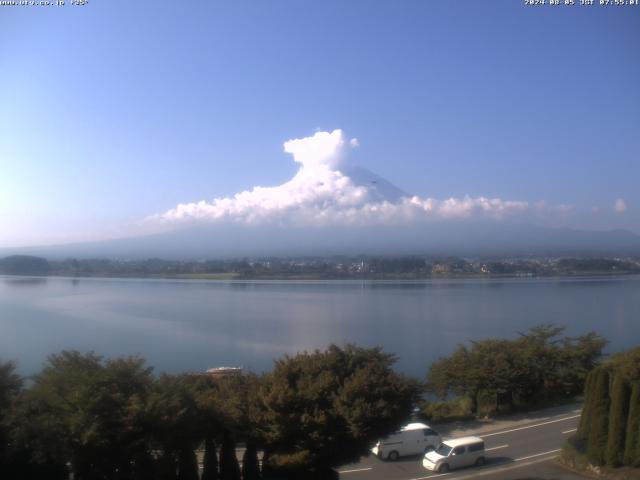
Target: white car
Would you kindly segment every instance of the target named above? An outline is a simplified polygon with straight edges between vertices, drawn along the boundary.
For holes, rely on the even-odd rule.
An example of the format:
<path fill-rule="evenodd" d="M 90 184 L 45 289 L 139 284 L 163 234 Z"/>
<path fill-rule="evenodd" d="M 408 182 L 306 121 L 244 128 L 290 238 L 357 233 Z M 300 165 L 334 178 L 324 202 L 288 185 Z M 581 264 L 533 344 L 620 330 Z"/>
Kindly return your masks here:
<path fill-rule="evenodd" d="M 438 446 L 434 451 L 428 452 L 424 455 L 423 461 L 423 465 L 426 469 L 443 473 L 450 471 L 448 470 L 474 465 L 480 466 L 486 464 L 484 440 L 480 437 L 470 436 L 445 441 Z"/>
<path fill-rule="evenodd" d="M 440 444 L 441 438 L 439 434 L 424 423 L 411 423 L 401 428 L 401 430 L 377 442 L 371 451 L 382 460 L 396 460 L 401 456 L 420 455 L 433 449 Z"/>

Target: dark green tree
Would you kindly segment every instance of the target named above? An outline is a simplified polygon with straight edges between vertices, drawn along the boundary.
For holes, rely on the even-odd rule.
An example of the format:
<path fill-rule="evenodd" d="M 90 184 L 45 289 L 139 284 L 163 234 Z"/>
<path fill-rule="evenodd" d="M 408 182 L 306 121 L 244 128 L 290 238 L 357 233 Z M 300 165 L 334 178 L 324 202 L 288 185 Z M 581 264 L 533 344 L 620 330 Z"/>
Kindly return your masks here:
<path fill-rule="evenodd" d="M 325 472 L 337 466 L 354 461 L 367 452 L 371 442 L 392 432 L 408 419 L 419 392 L 418 383 L 392 371 L 395 356 L 381 352 L 380 348 L 366 349 L 349 345 L 343 348 L 333 345 L 323 352 L 303 353 L 277 360 L 273 371 L 265 380 L 260 394 L 265 410 L 261 434 L 266 442 L 270 466 L 309 477 L 314 472 Z"/>
<path fill-rule="evenodd" d="M 134 457 L 133 476 L 133 480 L 156 480 L 155 472 L 156 464 L 153 458 L 149 452 L 145 451 L 141 451 Z"/>
<path fill-rule="evenodd" d="M 569 395 L 577 395 L 583 393 L 587 376 L 597 365 L 601 358 L 603 350 L 608 341 L 594 332 L 590 332 L 585 335 L 574 337 L 566 337 L 562 339 L 560 351 L 560 363 L 557 378 L 557 383 L 556 388 L 560 394 Z"/>
<path fill-rule="evenodd" d="M 205 447 L 203 463 L 203 469 L 202 476 L 201 480 L 219 480 L 218 461 L 215 440 L 211 437 L 207 437 L 205 441 Z"/>
<path fill-rule="evenodd" d="M 176 468 L 180 480 L 197 478 L 197 465 L 194 454 L 195 450 L 205 437 L 202 420 L 204 416 L 201 410 L 198 400 L 201 388 L 201 380 L 198 376 L 190 375 L 168 375 L 164 374 L 155 382 L 147 403 L 147 414 L 151 436 L 156 447 L 163 452 L 163 462 L 169 464 L 171 457 L 177 464 Z M 170 468 L 164 468 L 164 472 L 169 472 Z"/>
<path fill-rule="evenodd" d="M 16 366 L 14 362 L 0 362 L 0 479 L 20 479 L 43 478 L 50 480 L 67 480 L 69 473 L 64 463 L 45 455 L 38 455 L 23 438 L 16 438 L 15 431 L 26 420 L 21 416 L 15 414 L 16 405 L 23 390 L 23 379 L 15 372 Z"/>
<path fill-rule="evenodd" d="M 479 399 L 494 399 L 494 408 L 512 408 L 518 405 L 533 405 L 546 399 L 578 394 L 583 391 L 586 374 L 599 360 L 605 341 L 594 332 L 578 338 L 566 337 L 562 339 L 558 338 L 564 329 L 550 325 L 541 325 L 532 328 L 515 339 L 488 339 L 471 342 L 470 346 L 459 345 L 451 356 L 440 359 L 431 365 L 427 378 L 427 387 L 443 399 L 453 395 L 468 397 L 471 401 L 471 409 L 474 414 L 478 412 Z"/>
<path fill-rule="evenodd" d="M 242 468 L 242 480 L 260 480 L 260 472 L 257 449 L 254 442 L 247 443 L 245 451 L 243 455 Z"/>
<path fill-rule="evenodd" d="M 9 478 L 16 473 L 15 470 L 21 467 L 18 463 L 17 458 L 18 453 L 15 449 L 10 447 L 11 442 L 7 423 L 7 419 L 11 405 L 22 389 L 23 381 L 21 377 L 15 373 L 15 363 L 11 362 L 4 362 L 0 361 L 0 478 Z"/>
<path fill-rule="evenodd" d="M 588 439 L 587 456 L 590 462 L 596 465 L 604 465 L 606 461 L 606 450 L 608 434 L 608 418 L 610 406 L 609 389 L 610 378 L 608 369 L 604 366 L 598 368 L 596 374 L 593 384 L 593 389 L 591 393 L 594 397 L 592 407 Z"/>
<path fill-rule="evenodd" d="M 563 332 L 564 328 L 546 324 L 532 327 L 527 333 L 521 333 L 521 338 L 515 341 L 515 345 L 519 354 L 521 370 L 518 385 L 519 395 L 522 402 L 531 404 L 558 394 L 558 378 L 561 367 L 562 354 L 558 344 L 558 336 Z"/>
<path fill-rule="evenodd" d="M 178 480 L 199 480 L 197 458 L 194 450 L 190 448 L 181 448 L 178 454 Z"/>
<path fill-rule="evenodd" d="M 204 407 L 218 412 L 216 419 L 218 423 L 213 430 L 220 431 L 226 431 L 229 437 L 245 443 L 246 445 L 244 466 L 245 474 L 251 476 L 253 462 L 257 465 L 257 452 L 258 446 L 264 445 L 264 440 L 262 434 L 262 418 L 264 409 L 259 398 L 259 390 L 263 378 L 254 374 L 248 373 L 241 375 L 219 378 L 211 382 L 211 388 L 202 403 Z M 234 476 L 236 459 L 229 455 L 230 467 L 224 467 L 225 475 L 228 471 Z M 223 455 L 221 450 L 220 468 L 222 477 L 223 465 Z M 252 459 L 252 455 L 256 457 Z"/>
<path fill-rule="evenodd" d="M 622 375 L 618 374 L 614 376 L 612 387 L 611 404 L 609 414 L 609 422 L 608 437 L 606 455 L 606 464 L 616 467 L 623 465 L 623 459 L 625 439 L 625 432 L 628 415 L 630 390 L 626 379 Z"/>
<path fill-rule="evenodd" d="M 11 275 L 47 275 L 50 271 L 50 263 L 44 258 L 26 255 L 14 255 L 0 259 L 0 273 Z"/>
<path fill-rule="evenodd" d="M 625 465 L 640 466 L 640 382 L 637 382 L 632 385 L 629 403 L 629 410 L 626 427 L 625 450 L 624 448 L 623 462 Z"/>
<path fill-rule="evenodd" d="M 53 460 L 64 465 L 70 461 L 75 478 L 79 480 L 99 478 L 114 479 L 131 475 L 131 467 L 137 454 L 146 449 L 146 438 L 143 425 L 137 422 L 135 413 L 144 402 L 152 381 L 151 371 L 140 358 L 123 358 L 105 361 L 99 356 L 71 351 L 65 351 L 57 355 L 50 356 L 43 370 L 35 376 L 32 387 L 22 394 L 13 411 L 13 430 L 17 443 L 29 445 L 38 461 L 48 462 Z"/>
<path fill-rule="evenodd" d="M 157 478 L 159 480 L 177 480 L 177 473 L 178 467 L 176 457 L 174 452 L 164 451 L 161 455 L 157 460 L 155 469 Z"/>
<path fill-rule="evenodd" d="M 447 398 L 451 393 L 462 396 L 467 396 L 472 402 L 471 412 L 476 415 L 478 408 L 478 396 L 483 386 L 483 377 L 478 376 L 480 369 L 476 368 L 471 358 L 471 353 L 467 347 L 460 344 L 451 356 L 442 358 L 432 364 L 427 375 L 427 388 L 432 392 L 442 398 Z"/>
<path fill-rule="evenodd" d="M 588 439 L 591 422 L 594 399 L 593 390 L 594 389 L 593 385 L 596 375 L 596 371 L 594 370 L 587 374 L 584 391 L 584 400 L 582 414 L 579 421 L 579 425 L 576 434 L 579 439 L 585 440 Z"/>
<path fill-rule="evenodd" d="M 227 431 L 225 431 L 223 437 L 220 455 L 220 480 L 241 480 L 241 473 L 238 461 L 236 455 L 236 444 L 231 434 Z"/>

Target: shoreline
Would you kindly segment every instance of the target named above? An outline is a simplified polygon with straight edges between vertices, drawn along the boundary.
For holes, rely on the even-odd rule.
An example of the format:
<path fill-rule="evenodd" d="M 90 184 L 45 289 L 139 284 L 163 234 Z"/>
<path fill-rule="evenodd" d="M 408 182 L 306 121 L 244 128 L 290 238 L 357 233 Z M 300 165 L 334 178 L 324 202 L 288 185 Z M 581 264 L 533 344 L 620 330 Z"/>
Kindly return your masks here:
<path fill-rule="evenodd" d="M 525 280 L 614 279 L 622 279 L 640 277 L 640 273 L 632 272 L 589 272 L 585 273 L 545 275 L 522 275 L 500 274 L 492 275 L 488 274 L 476 275 L 436 275 L 419 277 L 399 276 L 383 276 L 341 277 L 302 275 L 280 276 L 243 276 L 239 274 L 187 274 L 165 275 L 102 275 L 98 274 L 88 275 L 76 275 L 72 276 L 63 274 L 34 275 L 28 274 L 0 274 L 0 278 L 18 279 L 44 279 L 93 280 L 157 280 L 206 281 L 226 283 L 261 282 L 285 282 L 352 283 L 376 283 L 380 284 L 389 283 L 423 283 L 474 280 L 483 280 L 487 281 L 500 280 Z"/>

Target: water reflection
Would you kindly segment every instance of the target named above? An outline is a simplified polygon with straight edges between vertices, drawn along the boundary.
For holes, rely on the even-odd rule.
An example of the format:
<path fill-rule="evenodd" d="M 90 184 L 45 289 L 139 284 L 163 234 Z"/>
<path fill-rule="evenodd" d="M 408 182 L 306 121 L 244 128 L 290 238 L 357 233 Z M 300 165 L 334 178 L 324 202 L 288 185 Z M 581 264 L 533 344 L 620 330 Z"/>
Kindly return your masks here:
<path fill-rule="evenodd" d="M 535 279 L 394 281 L 207 281 L 18 277 L 3 277 L 0 286 L 0 354 L 18 361 L 26 374 L 36 371 L 45 357 L 64 348 L 95 351 L 106 356 L 141 354 L 160 371 L 195 371 L 219 365 L 242 365 L 258 371 L 271 369 L 273 358 L 304 349 L 324 348 L 330 343 L 344 344 L 350 342 L 365 346 L 381 345 L 387 351 L 399 355 L 398 369 L 422 378 L 431 361 L 448 354 L 459 344 L 473 339 L 513 336 L 539 323 L 554 323 L 567 327 L 566 335 L 578 335 L 594 330 L 609 339 L 611 351 L 628 348 L 640 342 L 640 326 L 635 313 L 640 310 L 640 277 L 617 279 Z M 36 285 L 43 288 L 16 288 Z"/>
<path fill-rule="evenodd" d="M 47 281 L 47 277 L 31 277 L 9 276 L 3 277 L 4 284 L 13 287 L 18 287 L 41 286 L 46 285 Z"/>

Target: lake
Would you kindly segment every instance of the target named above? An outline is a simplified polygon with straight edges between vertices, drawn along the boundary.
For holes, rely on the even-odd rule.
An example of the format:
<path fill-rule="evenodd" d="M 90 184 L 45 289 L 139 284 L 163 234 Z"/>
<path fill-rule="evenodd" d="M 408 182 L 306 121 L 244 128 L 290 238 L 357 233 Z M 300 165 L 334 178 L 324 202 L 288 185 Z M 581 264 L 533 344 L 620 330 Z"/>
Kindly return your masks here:
<path fill-rule="evenodd" d="M 640 345 L 640 277 L 431 280 L 411 282 L 399 281 L 238 281 L 154 280 L 150 279 L 38 278 L 0 276 L 0 360 L 17 360 L 21 374 L 38 372 L 47 355 L 64 349 L 91 350 L 106 356 L 141 354 L 159 372 L 199 371 L 216 366 L 241 366 L 258 372 L 270 369 L 274 358 L 306 349 L 323 348 L 332 343 L 342 344 L 352 342 L 362 346 L 379 345 L 398 356 L 397 369 L 422 378 L 433 360 L 450 353 L 461 342 L 494 336 L 512 337 L 536 324 L 551 323 L 565 326 L 568 335 L 578 335 L 594 330 L 609 340 L 608 352 Z"/>

